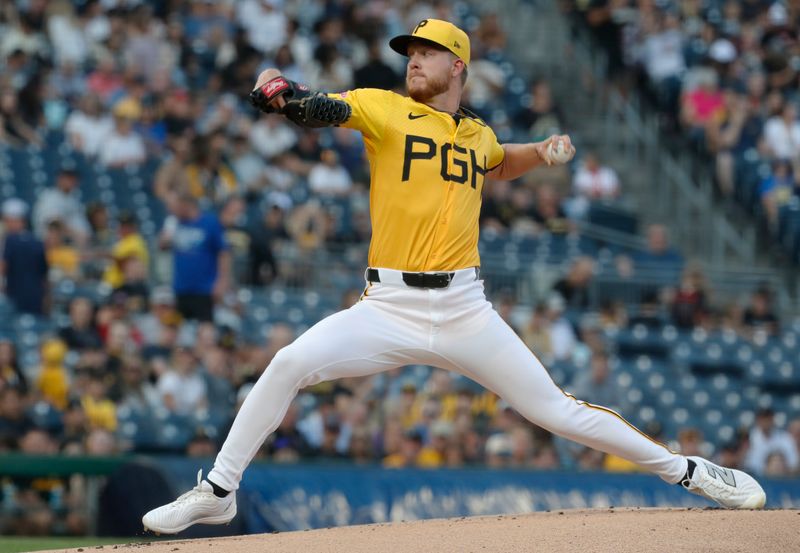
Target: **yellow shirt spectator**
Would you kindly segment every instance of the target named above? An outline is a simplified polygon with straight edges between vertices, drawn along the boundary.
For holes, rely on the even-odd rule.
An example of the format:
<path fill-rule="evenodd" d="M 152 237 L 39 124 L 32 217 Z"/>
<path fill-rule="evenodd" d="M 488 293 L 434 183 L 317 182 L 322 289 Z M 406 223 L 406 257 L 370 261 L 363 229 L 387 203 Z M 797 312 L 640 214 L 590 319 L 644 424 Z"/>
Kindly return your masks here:
<path fill-rule="evenodd" d="M 122 267 L 125 260 L 134 257 L 140 260 L 145 268 L 149 263 L 149 254 L 146 243 L 140 234 L 135 232 L 120 239 L 112 248 L 112 261 L 106 270 L 102 280 L 114 289 L 118 288 L 124 284 L 124 276 Z"/>
<path fill-rule="evenodd" d="M 66 407 L 69 388 L 68 378 L 63 363 L 67 350 L 66 345 L 60 340 L 48 340 L 43 343 L 41 348 L 42 368 L 37 381 L 37 388 L 44 398 L 56 408 L 62 410 Z"/>
<path fill-rule="evenodd" d="M 105 398 L 97 399 L 87 395 L 82 398 L 81 401 L 84 411 L 91 427 L 96 428 L 101 428 L 110 431 L 115 431 L 117 427 L 116 408 L 115 404 L 110 400 Z"/>

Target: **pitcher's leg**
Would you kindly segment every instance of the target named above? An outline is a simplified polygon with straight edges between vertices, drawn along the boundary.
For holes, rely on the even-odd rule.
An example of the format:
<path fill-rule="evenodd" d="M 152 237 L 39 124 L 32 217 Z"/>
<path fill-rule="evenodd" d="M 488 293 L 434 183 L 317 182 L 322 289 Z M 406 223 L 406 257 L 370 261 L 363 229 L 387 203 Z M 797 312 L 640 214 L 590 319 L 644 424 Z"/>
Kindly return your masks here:
<path fill-rule="evenodd" d="M 243 472 L 268 435 L 275 430 L 283 418 L 291 402 L 301 388 L 326 380 L 372 374 L 387 370 L 410 361 L 412 352 L 407 329 L 400 329 L 382 318 L 380 311 L 363 301 L 352 308 L 333 315 L 319 322 L 290 345 L 280 350 L 256 383 L 246 398 L 215 461 L 214 467 L 207 477 L 210 481 L 227 490 L 237 490 Z"/>
<path fill-rule="evenodd" d="M 451 363 L 451 368 L 475 380 L 503 398 L 528 420 L 554 433 L 598 450 L 625 458 L 651 471 L 670 483 L 678 483 L 686 473 L 687 463 L 685 458 L 645 435 L 612 410 L 580 401 L 562 391 L 553 381 L 538 359 L 495 312 L 491 311 L 486 317 L 479 333 L 451 331 L 439 344 L 437 351 Z M 474 328 L 474 322 L 467 326 Z"/>

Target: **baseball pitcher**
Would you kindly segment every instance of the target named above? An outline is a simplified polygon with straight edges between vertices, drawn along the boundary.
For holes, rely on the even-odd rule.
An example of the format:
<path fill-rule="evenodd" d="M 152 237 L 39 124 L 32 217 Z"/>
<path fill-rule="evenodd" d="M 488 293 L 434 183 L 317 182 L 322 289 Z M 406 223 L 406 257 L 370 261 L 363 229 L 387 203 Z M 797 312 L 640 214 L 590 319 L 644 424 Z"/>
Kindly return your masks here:
<path fill-rule="evenodd" d="M 529 421 L 554 433 L 636 463 L 664 479 L 730 508 L 761 508 L 766 494 L 754 479 L 741 471 L 719 467 L 699 457 L 683 457 L 645 435 L 612 410 L 580 401 L 558 388 L 539 361 L 487 302 L 479 275 L 478 233 L 482 191 L 488 179 L 515 179 L 540 164 L 566 163 L 575 154 L 568 135 L 552 136 L 541 143 L 501 144 L 485 122 L 459 105 L 470 62 L 470 40 L 463 31 L 445 20 L 421 20 L 411 34 L 394 37 L 389 46 L 408 58 L 406 76 L 407 96 L 376 89 L 360 89 L 330 94 L 312 91 L 270 69 L 260 75 L 250 98 L 254 106 L 267 113 L 279 114 L 304 127 L 344 126 L 362 132 L 371 169 L 370 207 L 373 231 L 364 293 L 356 306 L 325 318 L 276 355 L 245 400 L 206 480 L 198 473 L 198 485 L 173 502 L 148 512 L 143 518 L 144 527 L 160 533 L 174 534 L 196 523 L 219 524 L 229 522 L 236 514 L 235 493 L 244 471 L 268 435 L 276 429 L 299 389 L 326 380 L 372 374 L 409 364 L 425 364 L 462 373 L 502 397 Z"/>

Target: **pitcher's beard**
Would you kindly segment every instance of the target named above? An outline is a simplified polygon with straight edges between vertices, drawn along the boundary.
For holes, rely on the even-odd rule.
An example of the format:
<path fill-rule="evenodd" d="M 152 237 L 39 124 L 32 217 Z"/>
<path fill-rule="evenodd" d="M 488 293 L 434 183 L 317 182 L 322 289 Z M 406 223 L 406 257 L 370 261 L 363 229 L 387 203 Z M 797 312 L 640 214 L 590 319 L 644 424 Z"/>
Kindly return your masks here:
<path fill-rule="evenodd" d="M 421 103 L 424 103 L 438 95 L 447 91 L 449 86 L 448 79 L 445 77 L 438 79 L 431 77 L 425 77 L 425 85 L 412 88 L 409 77 L 406 80 L 407 88 L 409 96 L 414 100 Z"/>

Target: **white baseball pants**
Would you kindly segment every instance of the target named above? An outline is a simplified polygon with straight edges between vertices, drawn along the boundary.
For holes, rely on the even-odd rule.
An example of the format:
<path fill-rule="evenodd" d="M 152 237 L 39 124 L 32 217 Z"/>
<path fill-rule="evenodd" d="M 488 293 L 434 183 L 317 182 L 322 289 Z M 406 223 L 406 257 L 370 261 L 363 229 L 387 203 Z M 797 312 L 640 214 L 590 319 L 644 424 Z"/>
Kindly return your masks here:
<path fill-rule="evenodd" d="M 244 471 L 268 435 L 277 428 L 293 399 L 301 388 L 331 379 L 369 375 L 408 364 L 424 364 L 458 372 L 474 380 L 500 396 L 529 421 L 549 431 L 598 450 L 625 458 L 656 474 L 669 483 L 677 483 L 687 471 L 686 459 L 647 437 L 611 410 L 579 401 L 558 388 L 537 358 L 495 311 L 485 297 L 482 281 L 478 280 L 474 268 L 457 271 L 449 287 L 442 289 L 422 289 L 405 286 L 399 271 L 379 269 L 381 283 L 370 283 L 360 302 L 319 322 L 277 354 L 246 398 L 207 478 L 226 490 L 237 490 Z"/>

